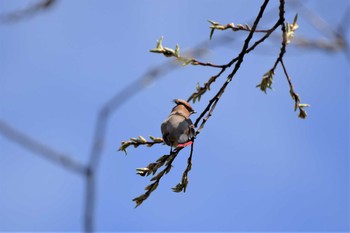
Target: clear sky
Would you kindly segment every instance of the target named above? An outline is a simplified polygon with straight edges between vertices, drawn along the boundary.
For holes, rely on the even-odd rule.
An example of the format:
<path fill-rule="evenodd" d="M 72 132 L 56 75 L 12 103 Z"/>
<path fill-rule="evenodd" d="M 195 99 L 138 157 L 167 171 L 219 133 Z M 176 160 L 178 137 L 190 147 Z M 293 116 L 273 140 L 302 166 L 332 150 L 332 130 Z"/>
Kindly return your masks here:
<path fill-rule="evenodd" d="M 294 111 L 288 85 L 281 68 L 277 68 L 272 90 L 266 95 L 254 87 L 261 81 L 262 75 L 272 67 L 279 52 L 278 37 L 273 37 L 259 49 L 246 56 L 241 68 L 227 89 L 212 116 L 196 140 L 189 186 L 186 193 L 175 193 L 170 189 L 179 182 L 186 163 L 189 147 L 178 156 L 170 173 L 163 178 L 157 190 L 136 210 L 131 199 L 143 193 L 150 179 L 135 175 L 135 168 L 144 167 L 169 151 L 167 146 L 130 148 L 127 156 L 117 150 L 121 141 L 140 135 L 160 136 L 160 126 L 174 105 L 170 101 L 175 98 L 187 99 L 195 90 L 196 82 L 202 84 L 217 73 L 216 69 L 197 66 L 180 67 L 169 73 L 129 100 L 109 118 L 105 146 L 97 175 L 96 230 L 101 231 L 303 231 L 349 231 L 349 62 L 343 52 L 331 53 L 289 46 L 285 59 L 285 64 L 302 101 L 311 104 L 306 121 L 299 119 Z M 219 1 L 106 1 L 61 0 L 47 11 L 18 22 L 0 25 L 0 119 L 37 140 L 85 164 L 88 160 L 97 113 L 104 103 L 151 68 L 160 66 L 168 59 L 161 55 L 149 53 L 160 36 L 164 36 L 164 45 L 173 48 L 178 43 L 183 51 L 205 41 L 209 42 L 209 19 L 223 23 L 251 23 L 259 10 L 261 0 Z M 82 231 L 85 184 L 83 178 L 60 167 L 0 136 L 0 231 Z M 211 49 L 201 60 L 224 64 L 239 54 L 246 32 L 215 32 L 212 43 L 222 35 L 232 36 L 234 42 Z M 331 1 L 308 0 L 306 6 L 316 11 L 330 24 L 336 28 L 349 4 L 347 0 Z M 314 28 L 300 11 L 297 35 L 309 38 L 326 38 Z M 0 0 L 0 14 L 24 8 L 35 1 L 20 1 Z M 277 16 L 277 1 L 272 1 L 259 28 L 270 28 Z M 225 80 L 223 75 L 200 102 L 192 105 L 200 113 Z M 287 21 L 292 21 L 298 10 L 287 5 Z"/>

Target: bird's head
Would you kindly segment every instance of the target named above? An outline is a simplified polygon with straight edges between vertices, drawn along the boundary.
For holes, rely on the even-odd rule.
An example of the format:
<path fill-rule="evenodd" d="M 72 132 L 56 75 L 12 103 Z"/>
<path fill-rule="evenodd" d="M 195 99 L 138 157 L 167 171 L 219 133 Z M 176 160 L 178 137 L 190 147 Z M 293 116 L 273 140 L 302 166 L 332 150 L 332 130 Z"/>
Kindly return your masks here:
<path fill-rule="evenodd" d="M 184 100 L 180 99 L 175 99 L 174 102 L 176 105 L 172 110 L 172 112 L 177 112 L 184 115 L 185 117 L 189 117 L 192 114 L 196 113 L 196 112 L 188 102 Z"/>

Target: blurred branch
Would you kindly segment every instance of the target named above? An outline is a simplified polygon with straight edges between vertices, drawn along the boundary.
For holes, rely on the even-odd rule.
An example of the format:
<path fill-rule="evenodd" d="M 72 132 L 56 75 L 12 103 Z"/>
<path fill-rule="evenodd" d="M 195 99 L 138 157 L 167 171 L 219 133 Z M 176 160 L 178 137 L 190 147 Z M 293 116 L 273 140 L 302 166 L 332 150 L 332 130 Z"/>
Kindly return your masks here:
<path fill-rule="evenodd" d="M 293 39 L 293 45 L 303 48 L 329 52 L 335 52 L 344 51 L 348 53 L 349 53 L 347 46 L 349 46 L 348 45 L 344 39 L 336 38 L 334 40 L 330 41 L 323 39 L 309 39 L 299 36 Z"/>
<path fill-rule="evenodd" d="M 337 34 L 338 34 L 337 30 L 323 19 L 320 15 L 311 10 L 312 9 L 307 8 L 303 2 L 299 0 L 290 0 L 292 1 L 288 1 L 288 4 L 298 10 L 299 14 L 303 14 L 305 17 L 318 31 L 326 36 L 328 35 L 328 36 L 332 37 Z"/>
<path fill-rule="evenodd" d="M 3 23 L 16 22 L 23 19 L 34 15 L 41 11 L 47 10 L 51 8 L 57 1 L 58 0 L 41 0 L 23 9 L 24 10 L 19 10 L 8 14 L 2 15 L 0 15 L 0 24 L 1 22 Z"/>
<path fill-rule="evenodd" d="M 348 41 L 346 37 L 346 32 L 349 27 L 349 16 L 350 6 L 348 5 L 340 22 L 338 26 L 334 26 L 333 24 L 330 24 L 314 11 L 307 7 L 305 5 L 302 1 L 298 0 L 292 0 L 287 2 L 301 13 L 311 25 L 328 39 L 309 39 L 301 37 L 295 38 L 294 44 L 303 48 L 307 48 L 330 52 L 344 51 L 345 54 L 348 60 L 350 59 L 350 52 L 349 45 Z"/>
<path fill-rule="evenodd" d="M 78 162 L 73 160 L 71 157 L 63 153 L 58 152 L 47 146 L 38 142 L 30 137 L 9 126 L 6 122 L 0 120 L 0 133 L 6 138 L 14 142 L 28 150 L 43 157 L 43 158 L 47 159 L 56 164 L 72 172 L 80 174 L 86 174 L 86 167 Z"/>

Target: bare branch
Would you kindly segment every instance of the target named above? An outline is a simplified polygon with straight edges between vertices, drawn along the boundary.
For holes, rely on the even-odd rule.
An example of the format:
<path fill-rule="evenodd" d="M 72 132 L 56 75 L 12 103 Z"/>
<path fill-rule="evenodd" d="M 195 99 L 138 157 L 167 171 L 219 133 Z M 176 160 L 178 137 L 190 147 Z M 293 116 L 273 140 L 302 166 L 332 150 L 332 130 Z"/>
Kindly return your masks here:
<path fill-rule="evenodd" d="M 203 120 L 196 132 L 196 135 L 198 135 L 205 124 L 212 114 L 217 104 L 225 90 L 227 86 L 232 80 L 234 76 L 237 72 L 240 67 L 241 64 L 248 49 L 249 43 L 252 38 L 255 31 L 269 1 L 270 0 L 265 0 L 261 7 L 259 12 L 247 37 L 245 40 L 243 47 L 241 51 L 238 56 L 237 62 L 233 70 L 228 76 L 225 83 L 223 85 L 218 92 L 209 102 L 207 106 L 204 110 L 196 120 L 195 122 L 195 126 L 196 128 L 199 122 L 204 116 L 207 112 L 209 112 Z"/>
<path fill-rule="evenodd" d="M 151 172 L 147 172 L 148 175 L 152 173 L 154 174 L 157 170 L 157 169 L 165 164 L 165 168 L 157 174 L 152 177 L 151 181 L 155 181 L 149 185 L 145 188 L 146 192 L 143 194 L 133 199 L 134 200 L 136 204 L 135 208 L 142 204 L 151 194 L 157 188 L 162 177 L 166 174 L 171 170 L 172 164 L 178 154 L 183 148 L 177 148 L 168 155 L 163 156 L 156 161 L 160 164 L 156 167 L 156 169 Z M 140 169 L 138 169 L 138 174 L 140 174 Z M 146 175 L 145 173 L 143 176 Z"/>
<path fill-rule="evenodd" d="M 307 104 L 300 103 L 300 99 L 299 94 L 298 94 L 294 91 L 294 87 L 291 80 L 290 76 L 289 76 L 286 68 L 284 64 L 283 59 L 281 59 L 280 62 L 281 64 L 286 77 L 289 85 L 290 87 L 290 94 L 292 98 L 295 102 L 294 110 L 297 111 L 295 110 L 299 109 L 299 114 L 298 116 L 303 119 L 304 119 L 307 117 L 307 113 L 304 109 L 305 107 L 309 107 L 311 105 Z"/>
<path fill-rule="evenodd" d="M 184 172 L 183 173 L 182 177 L 181 182 L 177 184 L 174 188 L 172 188 L 174 192 L 182 192 L 180 191 L 186 192 L 186 189 L 189 181 L 188 176 L 189 171 L 192 169 L 192 161 L 193 149 L 194 143 L 192 143 L 191 146 L 190 156 L 188 158 L 187 162 L 187 166 Z"/>

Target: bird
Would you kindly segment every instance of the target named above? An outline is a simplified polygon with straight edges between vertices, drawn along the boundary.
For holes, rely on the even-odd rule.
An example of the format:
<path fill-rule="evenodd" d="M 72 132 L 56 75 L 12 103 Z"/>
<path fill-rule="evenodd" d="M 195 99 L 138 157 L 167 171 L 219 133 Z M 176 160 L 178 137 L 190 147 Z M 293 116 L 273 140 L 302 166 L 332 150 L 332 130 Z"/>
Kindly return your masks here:
<path fill-rule="evenodd" d="M 176 105 L 172 110 L 170 114 L 166 119 L 161 125 L 162 138 L 167 145 L 171 147 L 171 152 L 173 147 L 184 147 L 193 143 L 193 139 L 195 135 L 195 128 L 190 118 L 189 119 L 190 115 L 196 113 L 196 112 L 187 101 L 180 99 L 176 99 L 173 101 Z"/>

